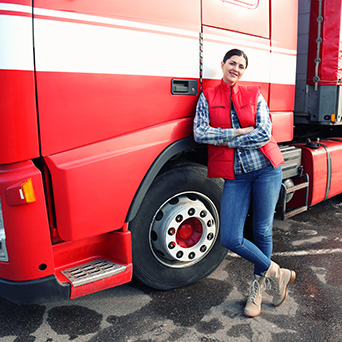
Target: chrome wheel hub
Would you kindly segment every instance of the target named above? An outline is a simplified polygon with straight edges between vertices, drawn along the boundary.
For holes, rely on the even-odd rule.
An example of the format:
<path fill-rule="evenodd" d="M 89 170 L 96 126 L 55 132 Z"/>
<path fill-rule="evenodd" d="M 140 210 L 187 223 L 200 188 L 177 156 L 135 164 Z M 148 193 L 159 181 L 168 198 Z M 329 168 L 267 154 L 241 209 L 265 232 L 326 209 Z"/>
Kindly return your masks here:
<path fill-rule="evenodd" d="M 199 193 L 193 192 L 180 194 L 163 203 L 156 213 L 152 222 L 150 230 L 150 244 L 152 251 L 157 259 L 164 264 L 173 267 L 187 267 L 201 260 L 211 249 L 215 243 L 218 233 L 218 214 L 216 208 L 209 198 Z"/>

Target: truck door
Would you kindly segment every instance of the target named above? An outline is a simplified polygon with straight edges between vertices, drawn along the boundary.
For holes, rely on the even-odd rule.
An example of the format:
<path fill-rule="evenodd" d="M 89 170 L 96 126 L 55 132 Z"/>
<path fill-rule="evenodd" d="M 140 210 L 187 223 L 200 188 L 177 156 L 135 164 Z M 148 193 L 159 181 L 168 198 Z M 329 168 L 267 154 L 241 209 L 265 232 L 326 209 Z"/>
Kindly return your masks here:
<path fill-rule="evenodd" d="M 269 0 L 248 0 L 244 1 L 234 0 L 202 0 L 203 47 L 203 87 L 208 86 L 213 84 L 213 80 L 217 80 L 221 78 L 220 62 L 222 61 L 225 52 L 233 48 L 238 48 L 246 52 L 249 59 L 249 68 L 244 77 L 243 81 L 249 83 L 258 82 L 262 86 L 263 94 L 268 98 L 268 87 L 270 80 L 270 31 L 269 8 Z"/>
<path fill-rule="evenodd" d="M 293 136 L 293 116 L 296 58 L 296 45 L 295 28 L 286 26 L 289 19 L 296 18 L 297 0 L 202 0 L 203 50 L 203 87 L 213 86 L 222 77 L 220 65 L 224 55 L 229 49 L 236 48 L 243 50 L 249 58 L 248 68 L 241 83 L 261 86 L 262 93 L 268 104 L 273 123 L 273 129 L 274 135 L 278 142 L 290 141 Z"/>
<path fill-rule="evenodd" d="M 34 4 L 34 31 L 38 102 L 42 154 L 46 156 L 117 136 L 163 122 L 188 115 L 183 109 L 193 105 L 194 98 L 171 97 L 170 84 L 172 78 L 198 78 L 199 69 L 198 45 L 200 25 L 200 7 L 199 0 L 151 1 L 122 1 L 118 0 L 80 1 L 58 0 L 51 2 L 36 0 Z M 173 114 L 164 114 L 178 100 Z"/>

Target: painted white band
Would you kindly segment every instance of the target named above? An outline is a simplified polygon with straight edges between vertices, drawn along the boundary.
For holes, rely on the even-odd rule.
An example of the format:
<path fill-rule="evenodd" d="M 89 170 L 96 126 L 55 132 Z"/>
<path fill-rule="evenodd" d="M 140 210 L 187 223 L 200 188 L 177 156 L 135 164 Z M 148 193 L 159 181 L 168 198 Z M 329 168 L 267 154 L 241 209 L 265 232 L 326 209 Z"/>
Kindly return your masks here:
<path fill-rule="evenodd" d="M 46 9 L 34 8 L 35 15 L 44 16 L 49 19 L 35 18 L 35 43 L 36 71 L 63 72 L 159 76 L 199 78 L 199 33 L 193 31 L 103 17 Z M 224 53 L 231 48 L 242 47 L 249 57 L 249 67 L 244 77 L 245 81 L 295 85 L 296 51 L 270 47 L 267 41 L 263 44 L 246 39 L 242 40 L 210 34 L 204 35 L 203 54 L 203 77 L 217 79 L 222 77 L 220 65 Z M 0 48 L 3 52 L 0 56 L 0 69 L 33 70 L 32 20 L 30 17 L 11 15 L 0 15 Z M 29 6 L 0 3 L 0 10 L 31 13 L 33 9 Z M 56 18 L 67 19 L 67 21 L 56 20 Z"/>

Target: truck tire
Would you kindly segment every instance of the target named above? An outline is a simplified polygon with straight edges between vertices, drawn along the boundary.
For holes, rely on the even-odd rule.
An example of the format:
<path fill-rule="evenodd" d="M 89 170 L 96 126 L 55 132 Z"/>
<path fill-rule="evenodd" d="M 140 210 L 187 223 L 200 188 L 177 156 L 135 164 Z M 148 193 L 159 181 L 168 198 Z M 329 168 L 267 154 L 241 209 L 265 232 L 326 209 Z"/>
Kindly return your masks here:
<path fill-rule="evenodd" d="M 171 289 L 191 284 L 205 278 L 215 270 L 227 254 L 227 250 L 221 245 L 219 235 L 219 213 L 220 203 L 224 180 L 207 178 L 207 168 L 198 164 L 178 165 L 159 175 L 152 184 L 146 195 L 136 216 L 129 226 L 132 236 L 133 270 L 134 278 L 150 287 L 163 290 Z"/>

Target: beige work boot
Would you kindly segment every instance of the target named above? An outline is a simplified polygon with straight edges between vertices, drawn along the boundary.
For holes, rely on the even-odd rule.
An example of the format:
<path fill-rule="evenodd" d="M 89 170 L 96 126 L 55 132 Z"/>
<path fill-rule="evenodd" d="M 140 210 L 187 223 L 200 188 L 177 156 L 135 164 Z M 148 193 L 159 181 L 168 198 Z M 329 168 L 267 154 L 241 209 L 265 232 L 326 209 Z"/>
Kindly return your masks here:
<path fill-rule="evenodd" d="M 273 298 L 273 305 L 277 307 L 281 305 L 285 300 L 287 296 L 288 290 L 288 285 L 294 282 L 296 275 L 294 271 L 282 268 L 271 260 L 271 264 L 265 275 L 269 279 L 272 281 L 275 286 L 276 293 Z"/>
<path fill-rule="evenodd" d="M 258 316 L 261 312 L 261 308 L 262 298 L 261 289 L 263 281 L 264 278 L 260 276 L 256 275 L 254 275 L 254 279 L 250 287 L 248 296 L 244 310 L 244 315 L 248 317 L 253 317 Z"/>

